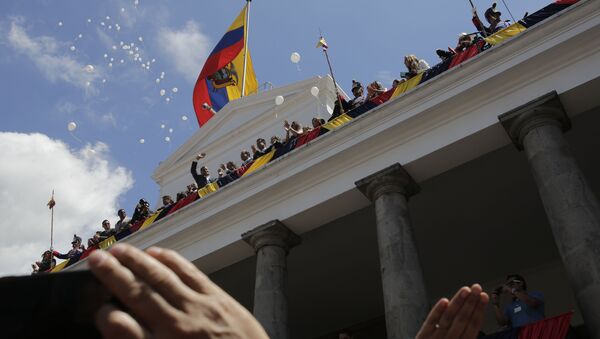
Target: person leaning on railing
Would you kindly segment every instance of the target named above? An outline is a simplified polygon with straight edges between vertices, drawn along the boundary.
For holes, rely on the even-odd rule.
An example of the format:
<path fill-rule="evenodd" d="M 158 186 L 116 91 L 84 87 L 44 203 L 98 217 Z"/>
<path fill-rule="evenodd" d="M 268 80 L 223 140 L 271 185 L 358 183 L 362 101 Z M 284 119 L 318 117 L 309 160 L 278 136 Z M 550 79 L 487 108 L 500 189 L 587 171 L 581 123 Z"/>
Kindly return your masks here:
<path fill-rule="evenodd" d="M 131 224 L 129 219 L 125 217 L 127 217 L 126 213 L 124 209 L 119 209 L 116 215 L 120 218 L 119 219 L 115 224 L 115 230 L 117 234 L 122 232 L 130 228 Z"/>
<path fill-rule="evenodd" d="M 521 275 L 515 274 L 511 274 L 507 276 L 505 284 L 496 288 L 491 295 L 496 319 L 500 326 L 508 326 L 512 328 L 521 327 L 530 323 L 541 320 L 545 318 L 544 310 L 545 306 L 544 298 L 542 293 L 538 291 L 527 292 L 527 284 L 525 280 Z M 500 295 L 507 294 L 511 296 L 512 300 L 511 304 L 506 306 L 502 309 L 500 303 Z"/>
<path fill-rule="evenodd" d="M 52 257 L 52 253 L 50 250 L 46 250 L 42 255 L 42 260 L 40 261 L 36 261 L 32 266 L 33 271 L 32 274 L 44 273 L 52 269 L 56 264 L 56 260 Z"/>

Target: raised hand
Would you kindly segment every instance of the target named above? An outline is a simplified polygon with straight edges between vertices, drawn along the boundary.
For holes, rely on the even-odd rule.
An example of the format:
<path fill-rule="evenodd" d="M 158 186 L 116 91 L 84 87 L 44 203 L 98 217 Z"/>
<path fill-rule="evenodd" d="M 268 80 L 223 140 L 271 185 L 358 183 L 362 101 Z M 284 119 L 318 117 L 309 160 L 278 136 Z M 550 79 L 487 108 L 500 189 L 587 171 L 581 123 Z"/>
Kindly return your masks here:
<path fill-rule="evenodd" d="M 173 251 L 159 248 L 150 248 L 145 253 L 127 244 L 117 244 L 108 251 L 94 251 L 90 256 L 88 262 L 91 270 L 105 286 L 130 312 L 126 312 L 110 304 L 103 306 L 96 315 L 96 323 L 104 338 L 224 338 L 268 338 L 264 330 L 248 311 L 212 282 L 191 263 Z"/>
<path fill-rule="evenodd" d="M 454 296 L 451 300 L 444 298 L 438 301 L 429 314 L 417 335 L 415 339 L 476 339 L 483 321 L 486 307 L 489 301 L 488 295 L 482 290 L 480 285 L 474 284 L 471 288 L 467 287 L 462 287 Z"/>

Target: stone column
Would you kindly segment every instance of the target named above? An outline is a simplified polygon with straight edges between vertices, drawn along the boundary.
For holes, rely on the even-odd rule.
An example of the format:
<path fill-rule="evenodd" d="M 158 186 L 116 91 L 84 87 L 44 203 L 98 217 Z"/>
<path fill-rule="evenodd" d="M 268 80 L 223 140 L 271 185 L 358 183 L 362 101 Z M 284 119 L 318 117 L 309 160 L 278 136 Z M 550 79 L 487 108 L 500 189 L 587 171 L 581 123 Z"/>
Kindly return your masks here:
<path fill-rule="evenodd" d="M 414 338 L 427 313 L 429 303 L 426 292 L 419 257 L 416 247 L 408 210 L 408 199 L 421 189 L 401 165 L 395 164 L 383 170 L 367 177 L 355 183 L 357 187 L 375 206 L 376 220 L 386 324 L 388 338 Z"/>
<path fill-rule="evenodd" d="M 270 338 L 277 339 L 289 337 L 288 328 L 287 288 L 287 274 L 286 257 L 290 249 L 301 242 L 301 238 L 290 230 L 277 219 L 243 234 L 242 239 L 255 249 L 257 257 L 253 314 L 264 327 Z"/>
<path fill-rule="evenodd" d="M 524 151 L 530 166 L 558 248 L 582 313 L 586 326 L 593 338 L 600 338 L 600 206 L 598 200 L 576 162 L 563 134 L 570 126 L 570 122 L 556 92 L 552 92 L 512 111 L 499 116 L 499 120 L 518 149 Z"/>

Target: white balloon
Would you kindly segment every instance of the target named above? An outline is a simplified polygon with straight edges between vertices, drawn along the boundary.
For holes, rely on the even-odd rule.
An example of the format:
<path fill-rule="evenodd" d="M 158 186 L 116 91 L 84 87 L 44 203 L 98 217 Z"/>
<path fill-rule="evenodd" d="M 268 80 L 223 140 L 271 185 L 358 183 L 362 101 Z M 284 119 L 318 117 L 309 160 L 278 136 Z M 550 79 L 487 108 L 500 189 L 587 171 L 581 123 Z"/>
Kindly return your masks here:
<path fill-rule="evenodd" d="M 159 92 L 160 96 L 164 96 L 166 92 L 165 89 L 161 89 Z"/>
<path fill-rule="evenodd" d="M 315 86 L 313 86 L 310 91 L 311 94 L 315 97 L 317 97 L 319 94 L 319 88 Z"/>
<path fill-rule="evenodd" d="M 169 141 L 171 140 L 169 136 L 167 136 L 163 139 L 167 142 L 171 142 Z"/>
<path fill-rule="evenodd" d="M 169 130 L 169 133 L 173 133 L 173 128 L 169 128 L 168 132 Z"/>
<path fill-rule="evenodd" d="M 77 128 L 77 124 L 74 122 L 69 122 L 67 126 L 68 130 L 68 131 L 72 132 L 73 131 Z"/>
<path fill-rule="evenodd" d="M 90 19 L 89 17 L 87 20 L 88 23 L 91 23 L 92 21 L 91 17 Z"/>
<path fill-rule="evenodd" d="M 76 47 L 74 46 L 70 46 L 70 50 L 73 51 L 77 50 L 76 49 Z"/>
<path fill-rule="evenodd" d="M 159 84 L 161 80 L 158 78 L 155 79 L 156 84 Z"/>
<path fill-rule="evenodd" d="M 108 58 L 108 54 L 105 53 L 103 56 L 104 58 Z"/>
<path fill-rule="evenodd" d="M 121 10 L 120 8 L 121 12 L 125 12 L 125 8 L 121 8 Z"/>
<path fill-rule="evenodd" d="M 105 16 L 106 20 L 110 20 L 110 16 L 106 16 L 106 18 Z"/>
<path fill-rule="evenodd" d="M 99 24 L 102 26 L 105 26 L 105 23 L 103 21 Z"/>
<path fill-rule="evenodd" d="M 275 99 L 275 103 L 276 105 L 280 105 L 283 104 L 284 100 L 285 100 L 283 96 L 277 96 Z"/>
<path fill-rule="evenodd" d="M 145 142 L 145 139 L 141 138 L 140 140 L 139 138 L 139 143 L 142 144 L 146 143 Z"/>
<path fill-rule="evenodd" d="M 58 24 L 59 27 L 62 27 L 63 26 L 63 22 L 61 21 L 59 21 Z"/>
<path fill-rule="evenodd" d="M 186 121 L 188 120 L 188 117 L 185 115 L 184 114 L 181 118 L 181 120 Z"/>
<path fill-rule="evenodd" d="M 162 129 L 163 129 L 167 126 L 165 124 L 161 124 L 160 127 Z"/>
<path fill-rule="evenodd" d="M 166 103 L 169 103 L 171 99 L 168 97 L 166 98 L 165 99 Z"/>
<path fill-rule="evenodd" d="M 80 33 L 79 35 L 78 33 L 78 38 L 80 38 L 80 40 L 83 36 L 84 35 Z"/>
<path fill-rule="evenodd" d="M 138 39 L 138 41 L 142 42 L 143 41 L 143 37 L 141 36 L 139 36 Z"/>
<path fill-rule="evenodd" d="M 85 85 L 88 87 L 92 84 L 91 83 L 90 81 L 86 81 Z"/>
<path fill-rule="evenodd" d="M 113 65 L 110 61 L 108 64 L 108 67 L 112 67 Z"/>
<path fill-rule="evenodd" d="M 290 57 L 291 62 L 297 64 L 295 63 L 299 63 L 301 58 L 300 54 L 296 52 L 293 52 Z"/>
<path fill-rule="evenodd" d="M 178 89 L 179 88 L 176 87 L 172 88 L 172 92 L 175 93 L 179 92 L 178 91 Z"/>
<path fill-rule="evenodd" d="M 88 73 L 93 73 L 95 69 L 95 67 L 93 65 L 89 64 L 84 67 L 84 71 Z"/>
<path fill-rule="evenodd" d="M 106 83 L 106 79 L 102 79 L 102 83 Z"/>

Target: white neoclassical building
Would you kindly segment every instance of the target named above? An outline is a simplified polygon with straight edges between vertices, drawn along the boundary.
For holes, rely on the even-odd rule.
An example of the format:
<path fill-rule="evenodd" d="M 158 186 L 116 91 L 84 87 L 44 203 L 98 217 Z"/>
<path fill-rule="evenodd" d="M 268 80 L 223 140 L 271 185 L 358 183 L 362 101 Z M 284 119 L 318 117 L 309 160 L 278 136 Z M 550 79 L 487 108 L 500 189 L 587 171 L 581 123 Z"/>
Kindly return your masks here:
<path fill-rule="evenodd" d="M 337 338 L 337 333 L 347 328 L 359 338 L 403 338 L 414 334 L 431 303 L 464 285 L 479 281 L 488 292 L 503 282 L 507 273 L 519 273 L 526 278 L 530 289 L 544 293 L 547 317 L 574 310 L 571 325 L 591 338 L 600 338 L 600 133 L 600 1 L 590 0 L 581 2 L 514 37 L 328 133 L 122 240 L 138 247 L 160 246 L 178 250 L 256 315 L 274 338 Z M 192 182 L 190 163 L 200 151 L 208 155 L 202 160 L 215 174 L 219 163 L 239 159 L 239 153 L 257 139 L 283 134 L 283 119 L 309 124 L 312 117 L 327 118 L 335 96 L 330 77 L 317 77 L 231 102 L 155 170 L 153 177 L 160 186 L 160 195 L 174 195 Z M 497 330 L 491 307 L 483 331 L 488 333 Z M 318 100 L 309 93 L 314 85 L 320 89 Z M 282 106 L 275 105 L 274 98 L 280 95 L 286 99 Z"/>

